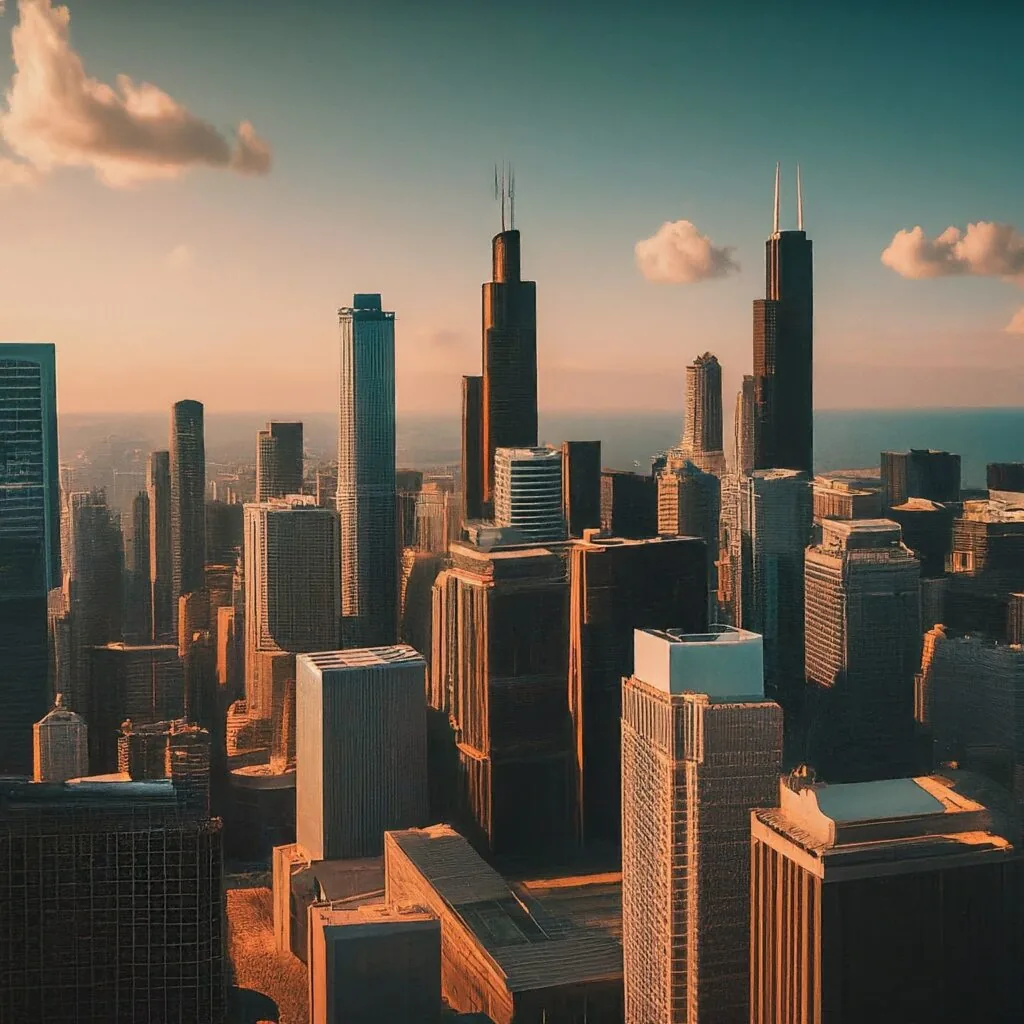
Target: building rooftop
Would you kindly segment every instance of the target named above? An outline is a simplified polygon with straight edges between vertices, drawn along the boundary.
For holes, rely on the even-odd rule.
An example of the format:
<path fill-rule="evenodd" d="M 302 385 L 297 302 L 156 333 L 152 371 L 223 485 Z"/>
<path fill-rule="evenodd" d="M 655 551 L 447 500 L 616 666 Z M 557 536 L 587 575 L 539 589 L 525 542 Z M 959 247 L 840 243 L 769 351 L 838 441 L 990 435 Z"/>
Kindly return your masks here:
<path fill-rule="evenodd" d="M 63 705 L 63 695 L 58 693 L 56 696 L 54 707 L 39 721 L 39 725 L 48 724 L 66 724 L 79 723 L 85 725 L 84 719 L 79 715 Z"/>
<path fill-rule="evenodd" d="M 756 470 L 751 474 L 752 478 L 759 480 L 808 480 L 807 474 L 802 471 L 793 469 L 773 468 Z"/>
<path fill-rule="evenodd" d="M 530 461 L 536 461 L 561 460 L 561 449 L 545 446 L 532 447 L 496 448 L 496 457 L 501 454 L 510 459 L 521 462 Z"/>
<path fill-rule="evenodd" d="M 1015 507 L 1004 502 L 995 500 L 970 500 L 963 503 L 962 519 L 990 523 L 1024 523 L 1024 508 Z"/>
<path fill-rule="evenodd" d="M 503 976 L 510 991 L 526 991 L 622 978 L 622 947 L 614 937 L 601 929 L 586 927 L 549 912 L 541 901 L 534 901 L 525 888 L 519 897 L 506 881 L 476 853 L 467 841 L 447 825 L 385 833 L 386 852 L 392 844 L 401 850 L 437 896 Z"/>
<path fill-rule="evenodd" d="M 407 664 L 411 665 L 424 664 L 423 656 L 408 644 L 398 644 L 388 646 L 331 651 L 299 655 L 297 660 L 306 662 L 313 668 L 321 672 L 333 670 L 360 669 Z"/>
<path fill-rule="evenodd" d="M 764 699 L 763 662 L 763 639 L 759 634 L 729 626 L 713 625 L 706 633 L 688 634 L 680 630 L 638 629 L 634 631 L 634 677 L 662 692 L 670 694 L 697 693 L 719 702 L 737 702 L 760 701 Z"/>
<path fill-rule="evenodd" d="M 940 503 L 925 498 L 915 497 L 911 497 L 901 504 L 893 507 L 894 510 L 906 512 L 911 512 L 915 511 L 926 512 L 938 511 L 943 512 L 947 511 L 946 506 Z"/>

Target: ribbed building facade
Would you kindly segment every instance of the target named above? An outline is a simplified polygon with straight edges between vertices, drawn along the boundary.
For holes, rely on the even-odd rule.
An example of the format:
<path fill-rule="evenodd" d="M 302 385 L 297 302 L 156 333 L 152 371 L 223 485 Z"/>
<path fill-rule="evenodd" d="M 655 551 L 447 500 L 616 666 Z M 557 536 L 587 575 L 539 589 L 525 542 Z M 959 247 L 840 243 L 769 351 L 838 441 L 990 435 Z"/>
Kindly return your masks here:
<path fill-rule="evenodd" d="M 260 655 L 286 654 L 337 649 L 341 633 L 340 553 L 338 515 L 333 511 L 312 504 L 281 500 L 245 506 L 245 564 L 247 568 L 245 660 L 247 710 L 253 718 L 273 719 L 273 662 Z"/>
<path fill-rule="evenodd" d="M 741 389 L 737 395 L 734 416 L 734 428 L 733 473 L 748 474 L 755 468 L 755 425 L 755 384 L 753 375 L 743 375 Z"/>
<path fill-rule="evenodd" d="M 748 1024 L 749 900 L 749 817 L 752 809 L 775 803 L 782 753 L 782 710 L 763 695 L 760 636 L 719 626 L 707 634 L 685 636 L 676 631 L 637 630 L 633 675 L 623 681 L 622 756 L 623 901 L 622 908 L 626 1024 Z"/>
<path fill-rule="evenodd" d="M 177 602 L 180 596 L 202 588 L 205 581 L 206 546 L 205 541 L 205 490 L 206 486 L 204 420 L 204 408 L 198 401 L 184 400 L 175 404 L 172 409 L 169 463 L 170 479 L 171 591 L 171 613 L 176 633 L 177 615 Z"/>
<path fill-rule="evenodd" d="M 807 549 L 805 563 L 805 633 L 806 671 L 812 704 L 812 760 L 822 777 L 831 782 L 860 782 L 906 774 L 914 765 L 914 680 L 921 652 L 919 561 L 902 542 L 899 525 L 889 520 L 823 521 L 821 543 Z"/>
<path fill-rule="evenodd" d="M 257 433 L 256 458 L 256 503 L 301 493 L 303 486 L 303 424 L 299 422 L 287 422 L 271 421 Z"/>
<path fill-rule="evenodd" d="M 803 640 L 804 618 L 804 551 L 811 538 L 812 504 L 811 485 L 805 473 L 793 470 L 757 470 L 741 482 L 742 577 L 741 620 L 743 626 L 764 636 L 765 691 L 793 715 L 799 712 L 804 686 Z"/>
<path fill-rule="evenodd" d="M 345 645 L 362 647 L 392 644 L 397 636 L 398 606 L 398 572 L 395 439 L 395 350 L 394 313 L 383 311 L 380 294 L 356 294 L 352 306 L 339 310 L 341 329 L 341 385 L 337 505 L 340 518 L 342 595 Z"/>
<path fill-rule="evenodd" d="M 566 539 L 566 524 L 563 507 L 562 454 L 556 448 L 498 448 L 495 453 L 494 518 L 496 525 L 516 529 L 527 541 L 554 542 Z"/>
<path fill-rule="evenodd" d="M 54 707 L 33 728 L 33 780 L 37 782 L 61 782 L 89 774 L 88 753 L 88 730 L 84 718 L 63 706 L 62 695 L 58 692 Z"/>
<path fill-rule="evenodd" d="M 621 719 L 622 677 L 632 674 L 634 629 L 678 627 L 688 633 L 700 633 L 707 628 L 707 550 L 699 538 L 658 538 L 636 541 L 597 537 L 573 543 L 570 550 L 569 703 L 574 739 L 574 821 L 579 844 L 621 844 Z"/>
<path fill-rule="evenodd" d="M 939 775 L 832 786 L 810 785 L 800 779 L 782 780 L 780 804 L 751 815 L 751 934 L 750 955 L 751 1024 L 961 1024 L 970 1021 L 1010 1024 L 1024 1018 L 1024 995 L 1019 967 L 1024 950 L 1021 908 L 1024 886 L 1018 824 L 1006 812 L 998 788 L 969 773 L 944 772 Z"/>
<path fill-rule="evenodd" d="M 51 698 L 48 688 L 47 594 L 61 584 L 60 503 L 57 433 L 55 347 L 51 344 L 1 344 L 0 349 L 0 708 L 0 772 L 30 773 L 32 769 L 32 726 L 46 713 Z"/>
<path fill-rule="evenodd" d="M 725 458 L 723 444 L 722 382 L 721 367 L 716 357 L 706 351 L 686 367 L 686 389 L 684 419 L 681 447 L 683 455 L 704 471 L 711 473 L 725 472 Z"/>
<path fill-rule="evenodd" d="M 151 598 L 152 640 L 165 643 L 174 637 L 172 550 L 171 539 L 171 484 L 169 451 L 155 451 L 150 453 L 147 469 L 147 487 L 150 521 L 149 529 L 150 555 L 149 559 Z"/>
<path fill-rule="evenodd" d="M 384 850 L 384 831 L 421 826 L 427 817 L 426 720 L 426 666 L 422 657 L 406 644 L 386 647 L 300 655 L 297 660 L 296 779 L 296 840 L 312 860 L 377 856 Z"/>

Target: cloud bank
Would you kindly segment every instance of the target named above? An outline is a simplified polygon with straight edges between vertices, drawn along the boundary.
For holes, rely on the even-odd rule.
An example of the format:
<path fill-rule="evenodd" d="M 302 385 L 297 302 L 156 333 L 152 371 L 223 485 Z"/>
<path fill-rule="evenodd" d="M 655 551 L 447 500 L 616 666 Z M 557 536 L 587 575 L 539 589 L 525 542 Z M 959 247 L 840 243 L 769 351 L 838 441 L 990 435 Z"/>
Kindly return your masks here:
<path fill-rule="evenodd" d="M 734 249 L 730 246 L 716 247 L 707 235 L 702 235 L 694 224 L 687 220 L 664 223 L 653 236 L 635 243 L 635 255 L 637 264 L 645 279 L 655 283 L 688 284 L 725 276 L 740 269 L 732 255 Z"/>
<path fill-rule="evenodd" d="M 965 231 L 951 225 L 933 239 L 929 239 L 920 226 L 897 232 L 881 256 L 882 263 L 904 277 L 911 279 L 925 279 L 960 275 L 998 278 L 1024 287 L 1024 236 L 1012 225 L 984 221 L 969 223 Z M 1024 307 L 1021 307 L 1004 330 L 1010 333 L 1024 334 Z"/>
<path fill-rule="evenodd" d="M 24 163 L 7 160 L 0 162 L 0 184 L 26 184 L 59 167 L 90 167 L 101 181 L 112 187 L 124 187 L 155 179 L 177 178 L 195 165 L 226 169 L 245 174 L 266 174 L 271 166 L 271 146 L 258 136 L 250 122 L 241 122 L 231 139 L 154 85 L 118 75 L 115 88 L 88 76 L 82 62 L 69 43 L 70 14 L 66 6 L 52 6 L 51 0 L 18 0 L 19 21 L 12 33 L 13 56 L 16 69 L 6 95 L 7 109 L 0 117 L 0 132 L 9 147 Z"/>

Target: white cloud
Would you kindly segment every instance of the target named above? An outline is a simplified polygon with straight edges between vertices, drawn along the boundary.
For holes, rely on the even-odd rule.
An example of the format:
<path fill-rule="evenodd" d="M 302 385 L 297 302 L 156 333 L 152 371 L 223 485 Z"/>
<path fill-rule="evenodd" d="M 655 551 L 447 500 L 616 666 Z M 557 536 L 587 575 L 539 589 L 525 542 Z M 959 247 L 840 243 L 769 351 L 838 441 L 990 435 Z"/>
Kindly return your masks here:
<path fill-rule="evenodd" d="M 1024 334 L 1024 307 L 1020 307 L 1016 312 L 1004 329 L 1006 333 L 1017 334 Z"/>
<path fill-rule="evenodd" d="M 4 157 L 0 157 L 0 187 L 31 186 L 38 183 L 40 175 L 32 165 L 14 161 Z"/>
<path fill-rule="evenodd" d="M 174 247 L 168 254 L 166 258 L 166 263 L 169 268 L 173 270 L 183 270 L 191 266 L 194 261 L 194 254 L 191 248 L 187 245 L 183 243 Z"/>
<path fill-rule="evenodd" d="M 981 221 L 969 224 L 964 232 L 952 225 L 932 240 L 928 238 L 920 226 L 897 232 L 881 257 L 882 262 L 905 278 L 922 279 L 958 275 L 997 277 L 1024 285 L 1024 236 L 1011 225 Z"/>
<path fill-rule="evenodd" d="M 731 246 L 717 247 L 687 219 L 673 222 L 665 222 L 653 236 L 635 243 L 635 254 L 637 265 L 646 279 L 655 283 L 687 284 L 725 276 L 740 269 L 732 256 L 733 250 Z"/>
<path fill-rule="evenodd" d="M 87 75 L 81 59 L 69 43 L 70 14 L 66 6 L 52 6 L 51 0 L 18 0 L 19 22 L 11 32 L 15 71 L 6 95 L 7 109 L 0 118 L 0 130 L 11 151 L 28 163 L 12 165 L 25 168 L 24 174 L 43 173 L 65 166 L 90 167 L 107 186 L 122 187 L 153 179 L 176 178 L 193 166 L 224 168 L 247 174 L 264 174 L 270 169 L 270 145 L 258 136 L 249 121 L 240 123 L 232 140 L 155 86 L 119 75 L 114 88 Z"/>

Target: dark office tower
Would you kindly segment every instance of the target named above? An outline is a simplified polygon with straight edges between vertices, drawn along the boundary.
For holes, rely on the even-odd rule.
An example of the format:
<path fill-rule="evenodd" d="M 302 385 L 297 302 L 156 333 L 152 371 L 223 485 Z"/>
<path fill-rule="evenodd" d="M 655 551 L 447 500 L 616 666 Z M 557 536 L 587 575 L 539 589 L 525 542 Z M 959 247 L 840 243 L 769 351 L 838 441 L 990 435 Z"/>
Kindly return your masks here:
<path fill-rule="evenodd" d="M 233 567 L 244 543 L 243 503 L 230 504 L 220 501 L 206 501 L 206 524 L 207 564 Z"/>
<path fill-rule="evenodd" d="M 760 636 L 717 625 L 704 634 L 689 635 L 677 630 L 636 630 L 633 673 L 622 682 L 622 927 L 626 1024 L 748 1024 L 750 811 L 774 800 L 782 755 L 782 710 L 764 696 Z"/>
<path fill-rule="evenodd" d="M 793 738 L 792 727 L 800 714 L 805 681 L 803 649 L 804 611 L 804 553 L 811 534 L 811 489 L 806 474 L 793 470 L 755 470 L 750 477 L 741 480 L 740 509 L 741 590 L 739 610 L 741 626 L 764 636 L 765 692 L 782 705 L 787 714 L 787 741 Z"/>
<path fill-rule="evenodd" d="M 911 497 L 901 504 L 887 509 L 886 515 L 901 526 L 903 541 L 921 561 L 921 578 L 939 578 L 944 576 L 948 557 L 952 548 L 952 533 L 954 510 L 950 507 L 925 498 Z"/>
<path fill-rule="evenodd" d="M 631 539 L 644 539 L 656 536 L 658 532 L 658 495 L 657 478 L 624 471 L 604 469 L 601 476 L 601 529 L 609 535 Z"/>
<path fill-rule="evenodd" d="M 116 1021 L 221 1024 L 225 1019 L 226 981 L 221 824 L 184 805 L 174 780 L 153 781 L 81 781 L 62 784 L 7 783 L 0 795 L 0 926 L 3 978 L 0 988 L 0 1020 L 7 1022 L 70 1022 L 96 1024 Z"/>
<path fill-rule="evenodd" d="M 483 285 L 483 374 L 481 390 L 482 456 L 482 498 L 485 508 L 493 501 L 494 475 L 494 453 L 497 448 L 536 447 L 538 436 L 536 327 L 536 286 L 534 282 L 520 280 L 520 232 L 513 229 L 500 232 L 492 241 L 493 279 Z"/>
<path fill-rule="evenodd" d="M 753 375 L 744 375 L 741 390 L 737 394 L 734 418 L 734 443 L 733 472 L 739 474 L 748 474 L 753 470 L 755 461 L 755 383 Z"/>
<path fill-rule="evenodd" d="M 272 422 L 257 433 L 256 468 L 256 503 L 303 492 L 303 424 L 299 422 Z"/>
<path fill-rule="evenodd" d="M 0 710 L 0 772 L 32 774 L 32 725 L 46 713 L 51 703 L 48 680 L 47 591 L 61 586 L 60 507 L 57 443 L 55 350 L 52 344 L 0 344 Z"/>
<path fill-rule="evenodd" d="M 908 498 L 922 498 L 937 502 L 958 502 L 960 498 L 961 476 L 961 456 L 944 451 L 921 449 L 912 449 L 906 452 L 881 452 L 882 506 L 884 512 L 894 506 L 902 505 Z"/>
<path fill-rule="evenodd" d="M 129 519 L 124 529 L 125 559 L 123 630 L 125 640 L 132 643 L 147 643 L 152 637 L 150 562 L 150 538 L 149 534 L 150 514 L 148 494 L 144 491 L 136 495 L 132 503 Z"/>
<path fill-rule="evenodd" d="M 812 244 L 804 231 L 799 171 L 797 177 L 798 230 L 779 230 L 779 171 L 776 167 L 773 233 L 766 243 L 766 300 L 755 300 L 754 310 L 755 469 L 788 468 L 813 474 L 813 273 Z"/>
<path fill-rule="evenodd" d="M 423 471 L 408 469 L 397 469 L 396 475 L 397 520 L 398 530 L 398 548 L 400 553 L 407 547 L 415 546 L 417 537 L 416 518 L 417 499 L 423 485 Z"/>
<path fill-rule="evenodd" d="M 991 491 L 998 491 L 1018 493 L 1024 492 L 1024 463 L 1020 462 L 1012 463 L 988 463 L 987 468 L 987 479 L 986 486 Z"/>
<path fill-rule="evenodd" d="M 103 490 L 74 493 L 65 496 L 68 527 L 68 563 L 65 569 L 68 577 L 72 648 L 71 690 L 64 698 L 70 708 L 88 718 L 91 685 L 90 652 L 94 646 L 122 640 L 123 584 L 123 541 L 118 521 L 106 502 Z"/>
<path fill-rule="evenodd" d="M 206 557 L 205 530 L 205 467 L 204 412 L 202 403 L 185 399 L 175 404 L 172 410 L 169 466 L 170 470 L 172 617 L 176 628 L 177 601 L 181 595 L 203 588 Z"/>
<path fill-rule="evenodd" d="M 962 1024 L 967 1021 L 1006 1024 L 1024 1019 L 1021 974 L 1024 873 L 1017 822 L 1003 810 L 1005 793 L 972 773 L 954 771 L 923 777 L 828 786 L 787 778 L 780 783 L 781 806 L 751 815 L 751 865 L 750 1024 Z"/>
<path fill-rule="evenodd" d="M 383 311 L 380 294 L 355 294 L 352 307 L 339 309 L 341 329 L 341 377 L 337 505 L 340 517 L 343 632 L 345 646 L 364 647 L 390 645 L 397 637 L 398 567 L 396 505 L 395 394 L 395 348 L 394 313 Z"/>
<path fill-rule="evenodd" d="M 152 639 L 162 642 L 171 640 L 175 635 L 172 593 L 171 500 L 170 457 L 169 451 L 155 451 L 150 454 L 147 469 L 147 487 L 150 521 L 149 528 L 150 550 L 149 564 L 150 568 Z"/>
<path fill-rule="evenodd" d="M 831 782 L 857 782 L 894 777 L 910 772 L 914 761 L 914 683 L 921 647 L 919 592 L 920 562 L 902 542 L 899 525 L 889 520 L 824 521 L 821 543 L 807 549 L 805 563 L 805 639 L 806 671 L 812 704 L 812 761 L 823 777 Z"/>
<path fill-rule="evenodd" d="M 573 543 L 570 554 L 569 701 L 575 739 L 575 828 L 580 844 L 621 844 L 621 706 L 622 678 L 632 674 L 634 629 L 644 627 L 658 629 L 681 628 L 688 633 L 702 633 L 707 627 L 707 558 L 705 546 L 694 537 L 634 541 L 596 538 Z"/>
<path fill-rule="evenodd" d="M 599 529 L 601 525 L 601 441 L 565 441 L 562 445 L 562 475 L 564 512 L 570 537 L 582 537 L 586 529 Z"/>
<path fill-rule="evenodd" d="M 721 367 L 716 357 L 706 351 L 686 367 L 686 392 L 683 433 L 680 447 L 683 455 L 706 473 L 723 473 L 725 468 L 723 444 L 722 388 Z"/>
<path fill-rule="evenodd" d="M 463 376 L 462 381 L 462 483 L 464 499 L 464 519 L 468 521 L 483 518 L 483 484 L 484 466 L 483 443 L 483 376 Z"/>

